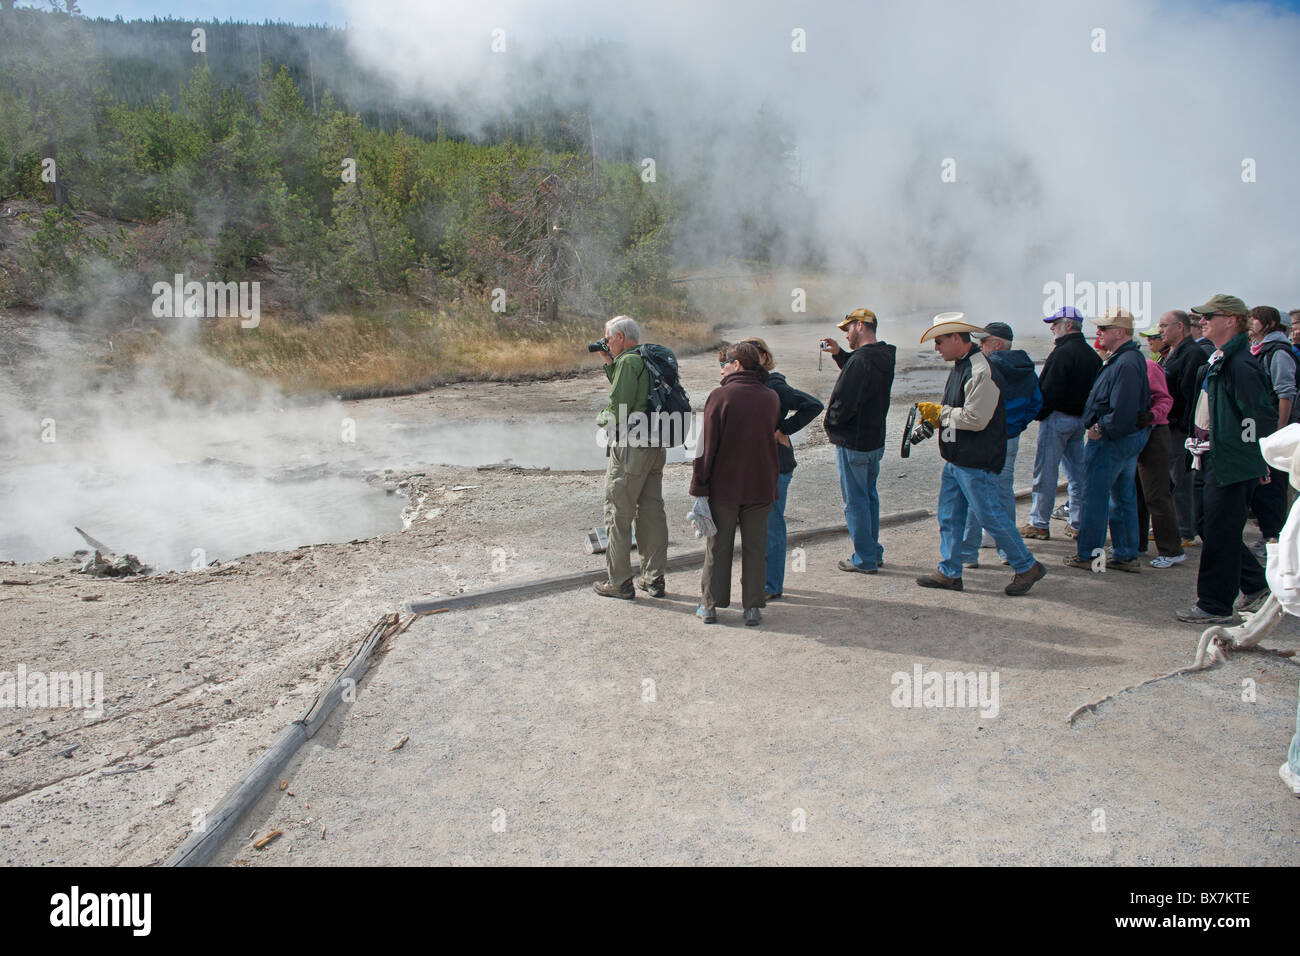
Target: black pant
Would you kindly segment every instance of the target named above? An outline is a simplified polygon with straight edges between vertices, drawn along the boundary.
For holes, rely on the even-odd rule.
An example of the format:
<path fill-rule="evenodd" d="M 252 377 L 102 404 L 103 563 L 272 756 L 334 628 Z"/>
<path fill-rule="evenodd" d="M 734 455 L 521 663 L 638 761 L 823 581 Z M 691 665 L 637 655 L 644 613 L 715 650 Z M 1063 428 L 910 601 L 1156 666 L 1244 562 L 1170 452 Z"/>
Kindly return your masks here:
<path fill-rule="evenodd" d="M 1218 484 L 1209 453 L 1203 455 L 1204 496 L 1202 513 L 1204 542 L 1197 579 L 1198 606 L 1208 614 L 1229 615 L 1238 593 L 1253 594 L 1267 587 L 1264 571 L 1242 539 L 1251 499 L 1258 482 L 1257 477 L 1225 485 Z"/>
<path fill-rule="evenodd" d="M 1266 540 L 1277 539 L 1287 516 L 1287 498 L 1288 476 L 1286 472 L 1270 468 L 1271 479 L 1268 485 L 1257 485 L 1252 495 L 1251 506 L 1258 520 L 1261 533 Z"/>

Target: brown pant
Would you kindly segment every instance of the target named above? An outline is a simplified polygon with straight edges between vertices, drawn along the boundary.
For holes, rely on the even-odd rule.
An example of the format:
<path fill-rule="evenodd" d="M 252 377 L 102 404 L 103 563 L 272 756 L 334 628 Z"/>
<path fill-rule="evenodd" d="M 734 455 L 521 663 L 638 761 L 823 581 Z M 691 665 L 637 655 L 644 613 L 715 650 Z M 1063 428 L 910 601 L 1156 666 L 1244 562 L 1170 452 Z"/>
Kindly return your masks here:
<path fill-rule="evenodd" d="M 1171 435 L 1169 425 L 1157 425 L 1152 427 L 1147 443 L 1139 456 L 1137 466 L 1138 476 L 1158 553 L 1164 556 L 1175 556 L 1183 554 L 1178 516 L 1172 495 L 1170 475 Z M 1140 539 L 1145 539 L 1145 528 L 1140 528 Z"/>
<path fill-rule="evenodd" d="M 730 607 L 733 553 L 736 528 L 740 528 L 742 547 L 742 599 L 744 609 L 765 606 L 766 538 L 770 504 L 737 505 L 716 503 L 710 499 L 709 504 L 717 533 L 707 539 L 701 582 L 703 607 Z"/>

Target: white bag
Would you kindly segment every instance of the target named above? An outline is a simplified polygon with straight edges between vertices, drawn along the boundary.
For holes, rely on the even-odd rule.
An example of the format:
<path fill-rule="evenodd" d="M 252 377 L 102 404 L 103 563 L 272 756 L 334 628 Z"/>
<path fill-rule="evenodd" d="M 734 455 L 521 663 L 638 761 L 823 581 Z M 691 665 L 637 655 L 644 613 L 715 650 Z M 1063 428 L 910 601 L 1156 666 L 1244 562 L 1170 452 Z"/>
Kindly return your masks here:
<path fill-rule="evenodd" d="M 688 513 L 687 518 L 693 529 L 695 538 L 706 537 L 713 537 L 716 533 L 716 526 L 713 521 L 706 497 L 696 497 L 692 510 Z"/>

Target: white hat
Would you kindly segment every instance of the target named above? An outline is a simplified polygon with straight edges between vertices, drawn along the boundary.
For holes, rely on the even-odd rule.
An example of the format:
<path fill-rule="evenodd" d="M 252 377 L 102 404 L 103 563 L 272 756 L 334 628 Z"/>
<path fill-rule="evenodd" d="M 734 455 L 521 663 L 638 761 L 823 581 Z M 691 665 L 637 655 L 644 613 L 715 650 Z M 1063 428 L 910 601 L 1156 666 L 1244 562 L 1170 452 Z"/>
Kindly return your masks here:
<path fill-rule="evenodd" d="M 936 315 L 933 320 L 932 326 L 924 332 L 919 342 L 923 343 L 932 339 L 937 336 L 958 332 L 974 333 L 983 331 L 982 328 L 966 323 L 964 312 L 944 312 Z"/>

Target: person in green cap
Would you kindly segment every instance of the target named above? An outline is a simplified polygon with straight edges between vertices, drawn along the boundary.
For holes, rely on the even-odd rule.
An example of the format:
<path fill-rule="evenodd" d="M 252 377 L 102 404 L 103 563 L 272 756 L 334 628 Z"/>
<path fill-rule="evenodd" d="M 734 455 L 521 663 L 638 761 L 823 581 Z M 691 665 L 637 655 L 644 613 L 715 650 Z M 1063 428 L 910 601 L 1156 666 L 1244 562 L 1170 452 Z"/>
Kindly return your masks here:
<path fill-rule="evenodd" d="M 1269 593 L 1264 571 L 1242 538 L 1251 498 L 1262 477 L 1269 473 L 1258 440 L 1276 430 L 1278 411 L 1270 380 L 1260 363 L 1250 354 L 1247 335 L 1248 311 L 1240 297 L 1220 294 L 1190 311 L 1201 316 L 1208 336 L 1217 349 L 1197 379 L 1192 434 L 1186 443 L 1204 477 L 1203 528 L 1204 543 L 1198 571 L 1196 605 L 1176 613 L 1179 620 L 1200 625 L 1236 623 L 1235 610 L 1257 610 Z"/>

